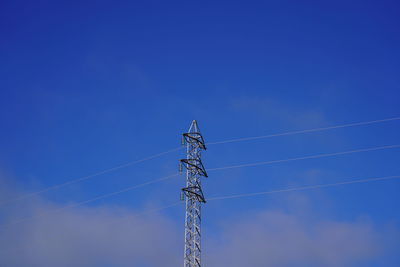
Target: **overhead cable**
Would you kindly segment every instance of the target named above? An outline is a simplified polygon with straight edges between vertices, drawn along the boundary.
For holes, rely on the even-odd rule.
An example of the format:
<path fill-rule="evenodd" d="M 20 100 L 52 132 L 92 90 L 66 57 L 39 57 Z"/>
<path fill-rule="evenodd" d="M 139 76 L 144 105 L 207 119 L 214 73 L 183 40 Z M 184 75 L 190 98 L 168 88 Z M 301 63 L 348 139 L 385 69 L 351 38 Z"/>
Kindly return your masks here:
<path fill-rule="evenodd" d="M 385 122 L 392 121 L 400 120 L 400 117 L 394 117 L 390 118 L 382 119 L 379 120 L 375 120 L 360 122 L 345 124 L 317 128 L 302 130 L 285 132 L 273 134 L 257 136 L 248 137 L 232 139 L 224 140 L 215 142 L 207 143 L 207 145 L 212 145 L 230 143 L 253 140 L 270 138 L 274 137 L 292 135 L 307 133 L 317 132 L 335 129 L 350 127 L 366 125 Z"/>
<path fill-rule="evenodd" d="M 94 177 L 124 168 L 146 161 L 159 157 L 168 153 L 170 153 L 178 150 L 182 147 L 178 147 L 173 149 L 163 152 L 141 159 L 133 161 L 123 164 L 107 169 L 98 172 L 85 176 L 65 182 L 60 184 L 54 185 L 38 191 L 29 193 L 16 198 L 0 202 L 0 206 L 7 203 L 21 200 L 35 196 L 52 190 L 58 189 L 62 187 L 80 182 L 90 179 Z"/>
<path fill-rule="evenodd" d="M 4 201 L 0 203 L 2 205 L 12 202 L 21 200 L 35 196 L 49 191 L 61 188 L 65 186 L 73 184 L 87 180 L 92 178 L 98 176 L 130 166 L 152 159 L 156 158 L 161 156 L 178 150 L 183 147 L 178 147 L 173 149 L 163 152 L 141 159 L 133 161 L 100 171 L 92 174 L 51 186 L 35 192 L 28 193 L 17 198 Z M 391 121 L 400 120 L 400 117 L 393 117 L 379 120 L 375 120 L 360 122 L 338 125 L 327 127 L 318 128 L 295 131 L 266 135 L 257 136 L 241 138 L 225 140 L 221 141 L 208 143 L 208 145 L 212 145 L 229 143 L 261 139 L 288 135 L 292 135 L 306 133 L 324 131 L 334 129 L 349 127 L 358 126 Z"/>
<path fill-rule="evenodd" d="M 292 161 L 309 159 L 326 157 L 340 155 L 371 151 L 378 150 L 394 148 L 400 147 L 400 145 L 392 145 L 390 146 L 384 146 L 368 148 L 341 152 L 320 154 L 310 156 L 294 158 L 262 162 L 245 164 L 216 168 L 208 169 L 208 171 L 213 171 L 244 167 L 254 166 L 286 162 Z M 171 175 L 166 176 L 143 183 L 128 187 L 127 188 L 110 193 L 106 194 L 80 202 L 63 207 L 53 211 L 56 212 L 61 211 L 65 209 L 72 208 L 113 196 L 138 188 L 148 185 L 160 182 L 179 176 L 179 172 Z M 31 217 L 27 217 L 15 222 L 17 223 L 33 218 Z"/>
<path fill-rule="evenodd" d="M 400 178 L 400 174 L 396 176 L 392 176 L 378 177 L 365 179 L 346 181 L 334 183 L 325 184 L 313 185 L 298 187 L 287 188 L 283 189 L 267 191 L 250 193 L 232 195 L 220 196 L 208 198 L 208 201 L 220 200 L 238 198 L 247 197 L 277 193 L 296 191 L 306 190 L 337 186 L 350 184 L 363 183 L 386 180 L 396 179 Z"/>
<path fill-rule="evenodd" d="M 268 165 L 270 164 L 286 162 L 302 160 L 311 159 L 321 158 L 334 156 L 364 152 L 379 150 L 398 148 L 400 147 L 400 145 L 389 145 L 387 146 L 381 146 L 362 149 L 353 150 L 340 152 L 330 153 L 319 154 L 301 157 L 285 159 L 268 161 L 259 162 L 234 165 L 222 167 L 210 168 L 206 170 L 209 171 L 213 171 L 230 169 L 237 168 L 248 167 L 264 165 Z"/>
<path fill-rule="evenodd" d="M 132 186 L 114 192 L 101 195 L 90 199 L 62 207 L 63 208 L 56 209 L 46 213 L 40 214 L 40 215 L 23 218 L 10 224 L 3 225 L 3 226 L 7 226 L 19 223 L 28 220 L 43 216 L 48 214 L 49 213 L 58 212 L 62 211 L 66 209 L 73 208 L 89 203 L 103 199 L 107 198 L 126 192 L 130 191 L 134 189 L 166 180 L 179 175 L 179 173 L 177 173 L 170 175 L 166 176 L 146 182 Z"/>

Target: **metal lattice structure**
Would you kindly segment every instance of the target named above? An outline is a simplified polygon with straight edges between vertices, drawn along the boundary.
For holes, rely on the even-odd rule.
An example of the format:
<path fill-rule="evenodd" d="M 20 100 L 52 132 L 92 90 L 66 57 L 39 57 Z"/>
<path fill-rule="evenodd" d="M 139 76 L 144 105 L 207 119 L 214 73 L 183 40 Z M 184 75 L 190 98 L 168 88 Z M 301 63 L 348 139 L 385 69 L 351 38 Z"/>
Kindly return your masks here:
<path fill-rule="evenodd" d="M 185 230 L 184 266 L 185 267 L 201 267 L 201 203 L 206 203 L 201 186 L 201 177 L 208 177 L 208 176 L 201 160 L 201 152 L 206 149 L 204 140 L 201 134 L 196 120 L 193 120 L 188 132 L 183 134 L 182 139 L 182 144 L 187 144 L 187 158 L 180 160 L 180 166 L 181 170 L 183 165 L 186 169 L 186 187 L 182 189 L 181 198 L 182 200 L 186 199 Z"/>

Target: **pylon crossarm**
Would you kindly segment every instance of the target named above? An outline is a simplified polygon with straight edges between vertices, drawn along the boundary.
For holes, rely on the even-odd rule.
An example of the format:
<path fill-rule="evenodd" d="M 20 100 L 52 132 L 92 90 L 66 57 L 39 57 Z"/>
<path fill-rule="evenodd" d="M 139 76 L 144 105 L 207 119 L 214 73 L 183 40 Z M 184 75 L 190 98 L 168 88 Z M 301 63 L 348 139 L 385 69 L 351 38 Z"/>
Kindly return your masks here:
<path fill-rule="evenodd" d="M 192 132 L 194 133 L 184 133 L 183 136 L 185 140 L 187 143 L 196 144 L 202 149 L 206 150 L 205 142 L 201 134 L 197 132 Z"/>
<path fill-rule="evenodd" d="M 208 177 L 208 176 L 202 163 L 201 160 L 197 159 L 181 159 L 180 162 L 184 165 L 186 169 L 191 170 L 196 170 L 199 174 L 203 176 Z"/>
<path fill-rule="evenodd" d="M 203 202 L 201 203 L 206 203 L 206 201 L 202 191 L 200 187 L 195 186 L 191 186 L 191 187 L 182 188 L 182 191 L 185 192 L 188 197 L 190 197 L 190 195 L 195 195 L 198 201 Z"/>

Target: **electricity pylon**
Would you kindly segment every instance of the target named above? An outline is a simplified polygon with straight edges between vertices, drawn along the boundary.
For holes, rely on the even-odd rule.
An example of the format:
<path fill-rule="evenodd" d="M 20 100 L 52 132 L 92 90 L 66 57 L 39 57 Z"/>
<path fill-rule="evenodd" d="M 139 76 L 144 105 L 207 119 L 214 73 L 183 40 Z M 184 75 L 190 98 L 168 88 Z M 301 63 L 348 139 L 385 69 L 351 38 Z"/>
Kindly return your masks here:
<path fill-rule="evenodd" d="M 201 152 L 206 149 L 204 140 L 201 134 L 196 120 L 193 120 L 188 132 L 182 135 L 182 144 L 187 144 L 187 158 L 180 160 L 180 171 L 183 165 L 186 169 L 186 187 L 182 189 L 181 196 L 181 200 L 186 199 L 185 230 L 184 266 L 185 267 L 201 267 L 201 203 L 206 203 L 201 186 L 201 176 L 208 177 L 208 176 L 201 160 Z"/>

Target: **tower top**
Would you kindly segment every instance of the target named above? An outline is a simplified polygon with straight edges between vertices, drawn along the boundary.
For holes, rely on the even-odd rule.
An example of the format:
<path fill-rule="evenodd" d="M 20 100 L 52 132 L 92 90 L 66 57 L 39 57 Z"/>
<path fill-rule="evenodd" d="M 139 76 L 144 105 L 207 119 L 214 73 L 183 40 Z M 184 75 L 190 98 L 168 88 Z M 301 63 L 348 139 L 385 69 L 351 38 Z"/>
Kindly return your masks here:
<path fill-rule="evenodd" d="M 191 133 L 199 133 L 200 131 L 200 130 L 198 126 L 197 120 L 193 120 L 191 124 L 188 132 Z"/>

